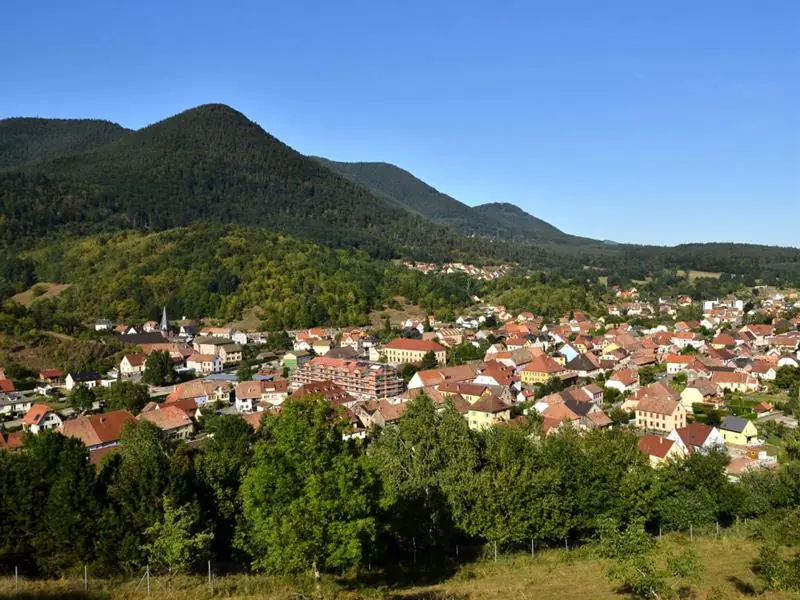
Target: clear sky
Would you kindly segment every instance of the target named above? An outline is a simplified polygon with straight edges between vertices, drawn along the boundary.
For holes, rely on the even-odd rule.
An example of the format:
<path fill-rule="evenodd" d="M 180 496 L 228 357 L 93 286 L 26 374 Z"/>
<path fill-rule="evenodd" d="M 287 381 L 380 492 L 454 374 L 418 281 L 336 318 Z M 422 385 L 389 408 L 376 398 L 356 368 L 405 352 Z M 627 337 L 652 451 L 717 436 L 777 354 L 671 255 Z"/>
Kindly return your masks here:
<path fill-rule="evenodd" d="M 669 244 L 691 241 L 741 241 L 800 246 L 800 0 L 631 0 L 532 2 L 325 0 L 255 1 L 159 0 L 114 1 L 2 0 L 0 7 L 0 116 L 99 117 L 137 128 L 201 103 L 227 102 L 299 151 L 340 160 L 388 161 L 403 167 L 437 188 L 471 205 L 495 201 L 511 202 L 571 233 L 626 242 Z"/>

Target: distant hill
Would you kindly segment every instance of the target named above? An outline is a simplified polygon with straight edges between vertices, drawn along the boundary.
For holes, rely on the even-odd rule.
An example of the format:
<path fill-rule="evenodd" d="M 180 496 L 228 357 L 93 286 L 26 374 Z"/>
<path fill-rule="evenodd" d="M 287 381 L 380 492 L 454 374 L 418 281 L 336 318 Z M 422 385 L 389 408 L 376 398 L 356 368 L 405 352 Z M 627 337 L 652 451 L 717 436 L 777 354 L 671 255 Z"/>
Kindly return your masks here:
<path fill-rule="evenodd" d="M 576 246 L 600 243 L 593 240 L 568 235 L 548 223 L 525 212 L 515 205 L 504 203 L 492 203 L 471 207 L 437 190 L 408 172 L 392 164 L 380 162 L 338 162 L 318 157 L 318 161 L 353 182 L 369 189 L 378 195 L 431 220 L 451 227 L 462 233 L 470 235 L 492 236 L 501 239 L 526 242 Z"/>
<path fill-rule="evenodd" d="M 109 121 L 86 119 L 9 118 L 0 121 L 0 170 L 18 167 L 91 151 L 124 137 L 131 132 L 118 125 Z"/>

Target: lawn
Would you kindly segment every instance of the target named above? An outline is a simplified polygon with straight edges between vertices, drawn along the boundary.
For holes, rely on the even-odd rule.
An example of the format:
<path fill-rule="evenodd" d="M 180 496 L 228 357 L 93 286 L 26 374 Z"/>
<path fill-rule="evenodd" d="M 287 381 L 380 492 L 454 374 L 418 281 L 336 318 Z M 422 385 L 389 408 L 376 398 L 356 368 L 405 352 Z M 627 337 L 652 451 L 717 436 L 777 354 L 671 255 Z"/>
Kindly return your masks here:
<path fill-rule="evenodd" d="M 366 574 L 359 579 L 325 577 L 322 586 L 324 597 L 345 600 L 457 600 L 556 599 L 560 600 L 613 599 L 621 600 L 628 597 L 607 580 L 605 574 L 606 562 L 594 557 L 590 547 L 576 550 L 547 550 L 532 557 L 528 554 L 501 555 L 497 561 L 487 559 L 463 565 L 446 574 L 431 578 L 424 585 L 390 580 L 377 573 Z M 757 595 L 764 600 L 785 600 L 797 598 L 796 594 L 764 592 L 750 569 L 757 550 L 754 543 L 728 530 L 721 538 L 695 538 L 694 543 L 679 535 L 665 536 L 661 546 L 666 550 L 676 550 L 692 543 L 699 556 L 702 568 L 692 587 L 695 598 L 743 599 Z M 151 579 L 151 597 L 177 600 L 219 597 L 271 600 L 315 597 L 311 577 L 286 578 L 239 575 L 214 579 L 212 593 L 205 577 L 175 577 L 168 590 L 165 577 Z M 75 578 L 46 582 L 21 581 L 21 596 L 14 596 L 14 578 L 0 579 L 0 598 L 85 598 L 80 573 Z M 146 583 L 137 578 L 123 582 L 113 582 L 89 579 L 90 598 L 120 600 L 146 597 Z"/>

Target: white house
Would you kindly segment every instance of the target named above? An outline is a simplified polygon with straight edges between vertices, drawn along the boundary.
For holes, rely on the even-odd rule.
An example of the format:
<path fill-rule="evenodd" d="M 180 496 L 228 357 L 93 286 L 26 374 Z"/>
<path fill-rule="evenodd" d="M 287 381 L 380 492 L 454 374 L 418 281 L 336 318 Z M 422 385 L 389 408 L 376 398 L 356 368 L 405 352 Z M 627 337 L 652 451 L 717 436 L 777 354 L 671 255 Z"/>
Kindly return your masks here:
<path fill-rule="evenodd" d="M 98 373 L 94 372 L 77 372 L 73 373 L 68 373 L 65 382 L 66 391 L 70 391 L 78 385 L 84 385 L 89 388 L 100 386 L 102 377 Z"/>
<path fill-rule="evenodd" d="M 61 427 L 63 422 L 60 416 L 48 406 L 44 404 L 34 404 L 22 419 L 23 431 L 29 431 L 35 435 L 45 430 Z"/>
<path fill-rule="evenodd" d="M 223 361 L 221 357 L 217 355 L 205 354 L 193 354 L 187 358 L 187 368 L 192 369 L 197 373 L 205 375 L 213 373 L 217 373 L 223 371 Z"/>

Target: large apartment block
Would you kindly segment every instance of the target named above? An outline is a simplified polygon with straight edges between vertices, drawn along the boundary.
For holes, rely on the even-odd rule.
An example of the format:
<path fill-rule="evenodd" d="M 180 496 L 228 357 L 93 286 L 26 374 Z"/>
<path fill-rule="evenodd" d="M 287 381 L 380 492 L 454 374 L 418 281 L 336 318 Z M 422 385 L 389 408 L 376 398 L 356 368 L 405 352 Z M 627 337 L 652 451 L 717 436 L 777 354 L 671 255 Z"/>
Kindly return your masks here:
<path fill-rule="evenodd" d="M 332 381 L 357 399 L 391 398 L 399 395 L 404 391 L 403 381 L 393 366 L 359 360 L 322 357 L 316 357 L 295 371 L 292 376 L 292 389 L 294 390 L 305 384 L 327 381 Z"/>

